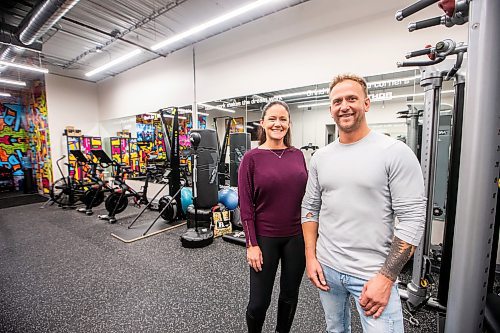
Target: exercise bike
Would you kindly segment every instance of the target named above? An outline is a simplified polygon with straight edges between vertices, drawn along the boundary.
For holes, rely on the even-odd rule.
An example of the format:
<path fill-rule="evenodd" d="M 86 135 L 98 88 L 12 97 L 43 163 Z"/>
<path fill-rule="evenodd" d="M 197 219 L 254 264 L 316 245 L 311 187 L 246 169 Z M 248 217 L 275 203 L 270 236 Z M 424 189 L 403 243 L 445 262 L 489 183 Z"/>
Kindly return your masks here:
<path fill-rule="evenodd" d="M 108 220 L 111 223 L 116 223 L 117 220 L 115 215 L 124 211 L 128 206 L 129 202 L 129 198 L 132 198 L 135 206 L 139 207 L 142 205 L 148 205 L 147 193 L 150 174 L 149 166 L 147 169 L 145 183 L 141 190 L 142 191 L 136 191 L 125 182 L 124 176 L 132 171 L 130 166 L 123 165 L 113 161 L 113 163 L 116 168 L 114 183 L 116 186 L 111 193 L 105 200 L 105 207 L 108 212 L 108 215 L 99 215 L 100 219 Z"/>
<path fill-rule="evenodd" d="M 78 209 L 79 212 L 82 212 L 89 216 L 94 214 L 92 208 L 99 206 L 104 202 L 106 193 L 113 192 L 113 188 L 109 185 L 109 182 L 102 177 L 104 169 L 112 165 L 112 161 L 104 151 L 100 150 L 90 151 L 94 158 L 88 159 L 87 162 L 90 166 L 91 170 L 87 177 L 93 182 L 85 191 L 81 200 L 86 207 Z M 95 157 L 98 162 L 93 161 Z"/>
<path fill-rule="evenodd" d="M 54 182 L 51 187 L 50 192 L 50 197 L 53 202 L 58 204 L 61 208 L 74 208 L 77 202 L 81 201 L 87 189 L 95 184 L 95 182 L 91 181 L 86 182 L 75 179 L 71 174 L 71 163 L 64 163 L 68 168 L 68 176 L 64 176 Z M 84 166 L 88 162 L 80 150 L 71 150 L 70 152 L 77 160 L 78 166 Z M 62 170 L 59 164 L 66 156 L 64 155 L 56 161 L 57 169 L 58 167 L 60 173 L 63 174 Z"/>

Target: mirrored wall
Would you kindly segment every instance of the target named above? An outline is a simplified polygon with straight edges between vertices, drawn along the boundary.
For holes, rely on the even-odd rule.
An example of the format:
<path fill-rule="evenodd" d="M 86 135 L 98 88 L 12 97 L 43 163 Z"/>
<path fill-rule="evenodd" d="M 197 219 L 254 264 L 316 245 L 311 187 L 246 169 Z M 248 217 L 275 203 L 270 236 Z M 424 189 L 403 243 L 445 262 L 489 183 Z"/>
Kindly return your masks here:
<path fill-rule="evenodd" d="M 198 128 L 216 129 L 221 143 L 230 118 L 230 132 L 247 132 L 251 134 L 252 147 L 257 146 L 257 134 L 262 107 L 271 100 L 279 99 L 290 105 L 292 125 L 291 124 L 292 143 L 296 148 L 309 147 L 323 147 L 337 138 L 336 126 L 329 112 L 329 82 L 322 83 L 290 89 L 267 92 L 256 92 L 252 95 L 240 96 L 219 100 L 198 102 Z M 374 130 L 404 141 L 407 136 L 407 111 L 423 110 L 424 92 L 419 84 L 420 72 L 415 69 L 366 77 L 372 106 L 366 116 L 370 127 Z M 150 155 L 165 158 L 165 150 L 162 146 L 162 126 L 154 110 L 143 110 L 140 114 L 130 117 L 108 120 L 101 123 L 100 132 L 105 150 L 113 155 L 112 138 L 123 136 L 136 139 L 140 155 Z M 180 136 L 181 149 L 187 158 L 189 144 L 188 135 L 194 125 L 191 105 L 179 106 Z M 442 114 L 450 110 L 453 102 L 453 85 L 449 82 L 444 83 L 442 101 Z M 171 130 L 171 118 L 167 118 L 167 130 Z"/>

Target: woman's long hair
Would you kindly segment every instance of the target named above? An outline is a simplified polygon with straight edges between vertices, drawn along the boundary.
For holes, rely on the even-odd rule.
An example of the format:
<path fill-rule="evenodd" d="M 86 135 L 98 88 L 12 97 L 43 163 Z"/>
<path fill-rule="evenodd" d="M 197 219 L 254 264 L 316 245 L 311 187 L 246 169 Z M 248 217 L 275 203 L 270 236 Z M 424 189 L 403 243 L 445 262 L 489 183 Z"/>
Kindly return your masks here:
<path fill-rule="evenodd" d="M 284 102 L 279 100 L 275 100 L 268 103 L 263 107 L 262 111 L 261 120 L 264 120 L 265 115 L 266 117 L 267 110 L 271 107 L 275 105 L 279 105 L 283 106 L 286 110 L 288 114 L 289 118 L 289 124 L 290 122 L 290 113 L 289 106 Z M 258 135 L 259 145 L 261 145 L 265 143 L 267 138 L 266 139 L 266 134 L 264 128 L 261 126 L 259 126 L 258 131 Z M 289 127 L 285 136 L 284 137 L 283 141 L 285 146 L 287 147 L 291 147 L 291 136 L 290 127 Z"/>

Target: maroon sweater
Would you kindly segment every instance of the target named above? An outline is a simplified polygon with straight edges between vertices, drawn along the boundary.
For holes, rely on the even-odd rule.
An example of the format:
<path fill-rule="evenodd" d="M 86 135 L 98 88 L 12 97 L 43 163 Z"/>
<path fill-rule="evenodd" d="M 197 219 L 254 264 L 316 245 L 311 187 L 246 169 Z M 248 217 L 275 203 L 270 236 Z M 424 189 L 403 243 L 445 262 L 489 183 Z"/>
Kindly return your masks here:
<path fill-rule="evenodd" d="M 304 194 L 307 181 L 307 171 L 304 157 L 301 151 L 292 147 L 284 150 L 268 150 L 255 148 L 247 152 L 244 156 L 239 167 L 238 176 L 238 189 L 241 218 L 245 232 L 247 245 L 257 245 L 256 235 L 271 237 L 284 237 L 297 235 L 301 233 L 301 202 Z"/>

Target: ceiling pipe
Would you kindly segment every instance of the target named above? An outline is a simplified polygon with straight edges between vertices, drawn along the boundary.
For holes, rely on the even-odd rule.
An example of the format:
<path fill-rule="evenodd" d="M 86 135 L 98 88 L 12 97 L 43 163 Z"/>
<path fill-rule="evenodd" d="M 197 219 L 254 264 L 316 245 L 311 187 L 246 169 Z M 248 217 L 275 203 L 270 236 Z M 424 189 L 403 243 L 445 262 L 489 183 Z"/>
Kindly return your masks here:
<path fill-rule="evenodd" d="M 46 0 L 40 2 L 23 20 L 17 33 L 16 34 L 17 39 L 23 44 L 28 46 L 32 44 L 46 33 L 74 6 L 81 0 Z M 11 45 L 4 50 L 0 56 L 0 59 L 7 60 L 14 57 L 15 53 Z"/>
<path fill-rule="evenodd" d="M 24 45 L 29 45 L 41 37 L 56 23 L 74 6 L 81 0 L 47 0 L 43 3 L 40 3 L 33 11 L 33 15 L 28 15 L 21 23 L 20 28 L 19 39 Z"/>

